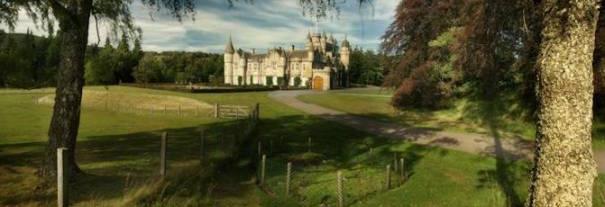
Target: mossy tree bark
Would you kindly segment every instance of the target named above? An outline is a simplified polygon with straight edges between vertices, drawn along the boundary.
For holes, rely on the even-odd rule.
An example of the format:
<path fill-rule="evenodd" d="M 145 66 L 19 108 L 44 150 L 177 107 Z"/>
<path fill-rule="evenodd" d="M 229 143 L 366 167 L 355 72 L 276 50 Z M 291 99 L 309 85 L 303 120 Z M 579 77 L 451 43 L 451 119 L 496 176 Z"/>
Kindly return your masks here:
<path fill-rule="evenodd" d="M 56 150 L 59 146 L 69 148 L 66 161 L 69 167 L 65 170 L 72 174 L 81 172 L 75 161 L 76 141 L 80 120 L 80 112 L 82 93 L 82 89 L 84 82 L 84 60 L 88 37 L 89 22 L 92 6 L 92 0 L 74 0 L 60 1 L 49 0 L 51 6 L 55 17 L 59 24 L 60 28 L 59 35 L 61 43 L 61 59 L 57 79 L 57 84 L 55 102 L 53 113 L 48 134 L 48 143 L 45 161 L 40 172 L 44 176 L 52 176 L 56 175 Z"/>
<path fill-rule="evenodd" d="M 538 73 L 538 94 L 539 102 L 535 158 L 532 180 L 527 206 L 592 206 L 592 186 L 597 173 L 591 145 L 593 82 L 592 62 L 595 42 L 596 23 L 598 16 L 598 0 L 544 0 L 542 4 L 543 20 L 542 41 L 540 47 L 540 54 L 537 65 Z"/>

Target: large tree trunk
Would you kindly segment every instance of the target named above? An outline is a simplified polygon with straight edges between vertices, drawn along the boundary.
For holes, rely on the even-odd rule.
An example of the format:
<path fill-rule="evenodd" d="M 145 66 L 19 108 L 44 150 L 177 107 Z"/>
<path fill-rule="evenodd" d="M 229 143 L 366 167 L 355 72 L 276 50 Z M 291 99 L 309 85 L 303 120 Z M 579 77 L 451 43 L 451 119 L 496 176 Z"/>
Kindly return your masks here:
<path fill-rule="evenodd" d="M 82 89 L 84 82 L 84 60 L 88 37 L 89 20 L 92 4 L 92 0 L 73 0 L 65 2 L 65 6 L 57 4 L 53 4 L 53 12 L 60 25 L 59 35 L 61 44 L 61 57 L 57 80 L 57 84 L 55 102 L 52 117 L 48 134 L 48 143 L 45 161 L 42 167 L 42 174 L 45 176 L 54 176 L 56 173 L 56 148 L 61 147 L 68 148 L 66 160 L 69 167 L 66 171 L 73 173 L 79 173 L 80 171 L 75 161 L 76 142 L 80 120 L 80 113 L 82 93 Z"/>
<path fill-rule="evenodd" d="M 591 144 L 593 81 L 592 61 L 595 43 L 594 38 L 598 13 L 598 0 L 545 0 L 543 4 L 543 20 L 542 41 L 540 47 L 540 55 L 538 61 L 538 96 L 539 100 L 538 119 L 535 159 L 529 198 L 527 206 L 592 206 L 592 186 L 596 175 L 596 164 L 594 160 Z"/>

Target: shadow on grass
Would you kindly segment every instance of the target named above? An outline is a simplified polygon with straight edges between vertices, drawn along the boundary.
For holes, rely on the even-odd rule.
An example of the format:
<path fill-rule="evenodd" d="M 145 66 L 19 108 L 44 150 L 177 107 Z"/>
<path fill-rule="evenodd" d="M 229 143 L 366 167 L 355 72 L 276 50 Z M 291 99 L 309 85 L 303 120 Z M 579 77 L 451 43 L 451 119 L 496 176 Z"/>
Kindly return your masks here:
<path fill-rule="evenodd" d="M 408 179 L 415 175 L 415 167 L 423 158 L 425 153 L 436 152 L 441 155 L 447 155 L 447 151 L 435 147 L 406 144 L 400 140 L 386 139 L 343 125 L 320 118 L 300 116 L 289 116 L 276 119 L 264 119 L 258 130 L 258 137 L 268 158 L 266 177 L 273 192 L 279 196 L 272 198 L 271 203 L 264 203 L 270 206 L 276 203 L 288 203 L 288 201 L 296 200 L 302 205 L 310 205 L 333 204 L 337 201 L 333 191 L 337 170 L 345 170 L 345 178 L 351 180 L 346 182 L 358 182 L 353 180 L 361 180 L 366 173 L 370 173 L 381 181 L 386 165 L 390 164 L 394 171 L 394 157 L 405 159 L 406 174 Z M 345 201 L 350 204 L 364 200 L 384 190 L 383 184 L 371 186 L 356 186 L 357 191 L 349 193 Z M 289 161 L 294 163 L 293 170 L 294 181 L 290 198 L 283 197 L 285 183 L 279 179 L 284 179 L 286 175 L 286 165 Z M 302 157 L 309 154 L 319 154 L 320 160 L 303 162 L 299 160 L 292 160 L 293 154 Z M 323 192 L 307 192 L 314 186 L 325 186 Z M 393 186 L 399 186 L 398 172 L 393 172 Z M 415 133 L 424 133 L 428 130 L 420 130 Z M 319 159 L 314 156 L 307 156 L 311 159 Z"/>
<path fill-rule="evenodd" d="M 205 131 L 205 146 L 206 151 L 204 163 L 200 168 L 200 127 L 177 128 L 135 133 L 93 137 L 78 142 L 76 157 L 85 174 L 70 178 L 70 202 L 74 203 L 87 202 L 101 202 L 107 200 L 123 199 L 128 190 L 142 186 L 159 179 L 159 168 L 160 136 L 163 131 L 168 132 L 167 162 L 168 166 L 168 172 L 167 187 L 162 194 L 167 195 L 178 192 L 170 187 L 179 182 L 181 175 L 184 171 L 203 171 L 206 166 L 217 167 L 204 174 L 199 173 L 191 179 L 200 181 L 215 176 L 214 171 L 220 173 L 228 166 L 223 163 L 230 161 L 239 147 L 232 134 L 244 131 L 239 121 L 232 120 L 214 123 L 201 126 Z M 4 174 L 0 175 L 0 180 L 8 181 L 17 186 L 27 182 L 35 177 L 33 170 L 40 165 L 45 147 L 45 143 L 28 143 L 22 144 L 0 145 L 0 168 Z M 39 190 L 23 188 L 1 190 L 8 193 L 0 193 L 0 205 L 17 205 L 25 203 L 52 203 L 54 198 L 54 189 L 48 189 Z M 23 168 L 31 169 L 27 172 L 19 170 Z M 154 201 L 161 198 L 150 198 Z M 188 182 L 188 186 L 195 186 Z"/>
<path fill-rule="evenodd" d="M 509 152 L 503 148 L 502 131 L 508 130 L 503 127 L 503 123 L 506 116 L 516 115 L 523 116 L 523 110 L 512 107 L 510 100 L 493 100 L 489 101 L 478 101 L 468 105 L 464 110 L 464 115 L 473 119 L 480 120 L 484 125 L 488 126 L 489 131 L 489 135 L 493 138 L 494 142 L 493 150 L 495 154 L 500 155 L 512 154 L 515 152 Z M 527 178 L 529 174 L 529 168 L 519 170 L 520 165 L 516 164 L 517 161 L 509 156 L 498 156 L 496 159 L 496 165 L 495 169 L 480 170 L 479 175 L 480 183 L 478 188 L 487 187 L 494 183 L 498 185 L 504 194 L 507 206 L 523 206 L 523 196 L 514 187 L 519 185 L 516 182 Z M 524 144 L 520 142 L 518 144 Z"/>
<path fill-rule="evenodd" d="M 256 174 L 254 167 L 258 159 L 256 140 L 262 143 L 263 153 L 267 154 L 269 161 L 266 174 L 269 182 L 276 183 L 285 176 L 286 163 L 290 160 L 292 155 L 310 153 L 320 154 L 308 162 L 297 163 L 294 167 L 296 181 L 293 185 L 292 196 L 288 198 L 280 196 L 272 200 L 286 199 L 284 203 L 305 203 L 311 205 L 336 202 L 331 189 L 336 176 L 336 170 L 341 169 L 346 171 L 345 176 L 352 180 L 362 180 L 365 174 L 369 173 L 378 184 L 372 186 L 359 181 L 357 190 L 349 192 L 346 202 L 350 204 L 357 203 L 381 192 L 385 166 L 393 163 L 394 154 L 399 158 L 404 158 L 407 179 L 414 178 L 416 166 L 429 152 L 444 156 L 449 152 L 435 147 L 406 144 L 401 140 L 385 139 L 336 123 L 315 117 L 302 116 L 286 116 L 273 119 L 263 119 L 256 131 L 256 137 L 238 145 L 234 140 L 232 134 L 244 130 L 236 122 L 230 121 L 205 125 L 207 138 L 205 147 L 210 155 L 201 169 L 199 163 L 199 132 L 197 127 L 168 129 L 168 177 L 163 190 L 155 192 L 138 200 L 136 204 L 140 205 L 177 203 L 183 200 L 187 202 L 203 202 L 199 205 L 222 203 L 228 206 L 238 206 L 245 205 L 247 201 L 245 195 L 254 190 L 252 178 Z M 89 202 L 122 199 L 128 190 L 158 179 L 160 134 L 163 130 L 138 133 L 93 137 L 78 143 L 77 157 L 79 162 L 87 174 L 77 179 L 72 185 L 75 192 L 71 202 Z M 10 167 L 28 166 L 42 155 L 43 144 L 0 145 L 2 165 Z M 514 196 L 514 177 L 507 177 L 507 162 L 502 162 L 494 172 L 487 172 L 488 178 L 494 177 L 507 195 Z M 15 205 L 26 201 L 22 199 L 11 200 L 0 195 L 0 205 Z M 302 190 L 313 185 L 322 187 L 323 191 L 309 193 Z M 434 129 L 416 129 L 405 133 L 434 133 Z M 441 144 L 458 144 L 445 138 L 435 141 Z M 283 187 L 278 187 L 273 190 L 277 195 L 283 195 Z M 54 196 L 48 196 L 40 202 L 47 202 Z M 240 154 L 239 159 L 232 158 L 234 154 Z M 314 177 L 328 174 L 327 178 Z M 492 180 L 485 179 L 486 185 Z M 30 189 L 19 189 L 25 192 Z M 503 189 L 509 185 L 511 189 Z M 303 178 L 296 176 L 308 176 Z"/>

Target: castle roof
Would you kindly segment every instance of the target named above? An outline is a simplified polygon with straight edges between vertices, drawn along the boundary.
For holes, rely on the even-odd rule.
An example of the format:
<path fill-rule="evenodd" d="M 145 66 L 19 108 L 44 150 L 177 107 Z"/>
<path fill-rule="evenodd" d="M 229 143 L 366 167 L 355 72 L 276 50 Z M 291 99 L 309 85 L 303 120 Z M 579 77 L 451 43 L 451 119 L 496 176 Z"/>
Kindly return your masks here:
<path fill-rule="evenodd" d="M 290 53 L 290 57 L 299 58 L 306 58 L 308 54 L 308 51 L 306 50 L 295 50 Z"/>
<path fill-rule="evenodd" d="M 233 54 L 235 51 L 232 41 L 231 37 L 230 35 L 229 40 L 225 48 L 225 52 L 231 54 Z"/>
<path fill-rule="evenodd" d="M 345 35 L 345 38 L 341 44 L 341 47 L 345 47 L 350 48 L 350 44 Z"/>
<path fill-rule="evenodd" d="M 268 54 L 252 54 L 248 57 L 252 60 L 256 60 L 256 61 L 264 59 L 267 55 Z"/>

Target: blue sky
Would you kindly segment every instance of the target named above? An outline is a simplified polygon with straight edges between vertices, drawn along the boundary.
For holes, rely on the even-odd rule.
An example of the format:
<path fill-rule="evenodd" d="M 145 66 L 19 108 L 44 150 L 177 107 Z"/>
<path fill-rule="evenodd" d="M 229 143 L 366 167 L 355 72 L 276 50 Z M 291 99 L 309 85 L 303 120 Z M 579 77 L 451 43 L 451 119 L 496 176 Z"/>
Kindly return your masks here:
<path fill-rule="evenodd" d="M 298 0 L 256 0 L 253 4 L 236 2 L 234 7 L 230 8 L 226 0 L 208 0 L 197 4 L 195 20 L 185 19 L 180 22 L 162 13 L 154 13 L 150 10 L 136 1 L 131 7 L 136 25 L 142 28 L 143 34 L 142 46 L 144 50 L 161 51 L 167 51 L 182 50 L 189 51 L 222 52 L 228 37 L 231 33 L 236 48 L 241 48 L 247 50 L 254 48 L 258 51 L 264 51 L 269 48 L 278 46 L 287 47 L 293 44 L 300 48 L 304 45 L 307 32 L 315 30 L 315 21 L 310 17 L 303 15 Z M 345 3 L 340 4 L 341 12 L 337 18 L 322 19 L 319 24 L 320 30 L 333 34 L 340 42 L 346 34 L 349 41 L 354 45 L 369 49 L 377 49 L 380 42 L 380 37 L 384 32 L 386 28 L 393 20 L 394 10 L 399 0 L 374 0 L 373 8 L 367 7 L 360 9 L 354 0 L 349 0 Z M 15 32 L 24 32 L 29 28 L 37 34 L 45 34 L 47 33 L 37 28 L 25 14 L 21 14 Z M 96 32 L 91 26 L 89 42 L 97 42 Z M 105 40 L 107 24 L 101 23 L 101 39 Z M 0 25 L 0 28 L 6 29 L 6 25 Z"/>

